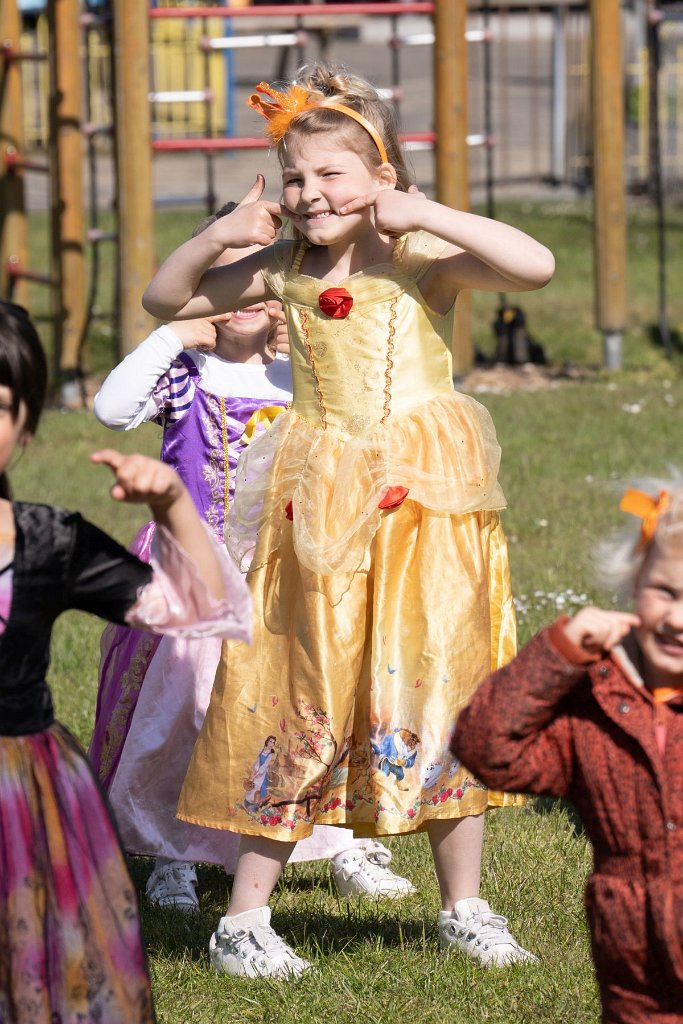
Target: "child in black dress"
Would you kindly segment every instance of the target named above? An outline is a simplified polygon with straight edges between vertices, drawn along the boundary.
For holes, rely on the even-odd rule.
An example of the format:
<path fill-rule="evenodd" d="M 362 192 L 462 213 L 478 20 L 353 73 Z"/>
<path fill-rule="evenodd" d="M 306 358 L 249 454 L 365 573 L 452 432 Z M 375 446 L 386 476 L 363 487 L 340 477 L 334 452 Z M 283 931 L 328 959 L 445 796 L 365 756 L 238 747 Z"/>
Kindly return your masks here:
<path fill-rule="evenodd" d="M 55 720 L 46 678 L 51 630 L 57 615 L 69 608 L 89 611 L 108 619 L 174 635 L 249 636 L 250 606 L 245 585 L 225 554 L 202 525 L 187 491 L 171 467 L 139 455 L 124 456 L 112 450 L 96 452 L 91 461 L 108 466 L 114 474 L 113 499 L 148 504 L 160 529 L 151 567 L 145 564 L 77 514 L 44 505 L 11 501 L 5 471 L 16 449 L 29 443 L 36 428 L 46 394 L 47 364 L 34 327 L 22 307 L 0 301 L 0 1024 L 73 1024 L 76 1020 L 140 1024 L 155 1021 L 149 979 L 141 938 L 135 894 L 112 821 L 87 760 L 74 738 Z"/>

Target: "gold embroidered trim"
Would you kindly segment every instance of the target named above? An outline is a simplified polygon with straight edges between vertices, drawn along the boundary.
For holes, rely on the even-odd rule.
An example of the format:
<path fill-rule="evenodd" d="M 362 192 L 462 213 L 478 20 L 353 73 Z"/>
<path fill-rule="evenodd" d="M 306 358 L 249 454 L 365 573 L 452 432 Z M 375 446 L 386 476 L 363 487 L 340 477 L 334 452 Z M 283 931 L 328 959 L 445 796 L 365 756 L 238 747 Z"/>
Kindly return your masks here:
<path fill-rule="evenodd" d="M 321 425 L 323 429 L 327 429 L 327 413 L 320 385 L 320 382 L 316 367 L 314 354 L 310 338 L 310 334 L 308 322 L 308 314 L 306 310 L 300 310 L 300 319 L 302 331 L 304 339 L 304 344 L 308 357 L 315 383 L 315 390 L 319 401 Z"/>
<path fill-rule="evenodd" d="M 391 375 L 393 367 L 394 337 L 395 339 L 398 295 L 393 297 L 390 307 L 389 328 L 387 343 L 387 353 L 385 373 L 384 400 L 383 415 L 380 423 L 385 423 L 390 414 L 391 390 L 392 379 Z"/>
<path fill-rule="evenodd" d="M 104 736 L 100 756 L 98 772 L 101 781 L 106 779 L 121 754 L 128 730 L 128 724 L 135 707 L 151 658 L 156 642 L 156 637 L 142 633 L 126 671 L 121 674 L 119 696 Z M 117 627 L 109 625 L 101 640 L 110 644 L 108 652 L 110 655 L 112 641 L 115 636 Z M 105 680 L 106 687 L 110 686 L 111 668 Z M 120 667 L 117 657 L 114 672 Z"/>
<path fill-rule="evenodd" d="M 221 430 L 223 446 L 223 466 L 224 488 L 224 532 L 225 530 L 225 521 L 230 507 L 229 496 L 230 475 L 229 468 L 229 451 L 228 447 L 229 443 L 227 425 L 227 418 L 225 398 L 221 396 L 220 401 L 221 425 Z"/>
<path fill-rule="evenodd" d="M 229 507 L 229 457 L 226 407 L 224 397 L 217 400 L 215 396 L 209 396 L 207 403 L 207 415 L 202 418 L 206 431 L 208 444 L 207 461 L 202 468 L 202 475 L 209 487 L 211 502 L 206 510 L 206 519 L 207 523 L 219 541 L 224 540 L 225 521 Z M 222 512 L 223 530 L 218 530 Z M 223 474 L 223 479 L 221 487 L 221 469 Z"/>

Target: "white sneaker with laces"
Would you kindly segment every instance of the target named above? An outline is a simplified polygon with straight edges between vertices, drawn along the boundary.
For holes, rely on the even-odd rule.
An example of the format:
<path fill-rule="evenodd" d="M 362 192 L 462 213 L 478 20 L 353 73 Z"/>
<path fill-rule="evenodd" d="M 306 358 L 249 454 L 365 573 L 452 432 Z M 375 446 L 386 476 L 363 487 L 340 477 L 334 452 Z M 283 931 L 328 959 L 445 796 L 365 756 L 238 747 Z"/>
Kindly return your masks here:
<path fill-rule="evenodd" d="M 485 966 L 507 966 L 514 963 L 538 963 L 538 958 L 520 946 L 511 934 L 507 926 L 507 919 L 492 912 L 487 901 L 479 898 L 467 898 L 457 902 L 452 912 L 442 911 L 439 915 L 439 930 L 441 947 L 448 950 L 458 948 Z"/>
<path fill-rule="evenodd" d="M 211 963 L 216 970 L 232 976 L 240 976 L 252 978 L 269 977 L 291 980 L 310 968 L 312 964 L 298 956 L 295 952 L 270 926 L 271 910 L 266 906 L 231 917 L 225 916 L 220 919 L 216 932 L 212 935 L 209 946 Z"/>
<path fill-rule="evenodd" d="M 161 863 L 157 862 L 146 884 L 146 895 L 149 902 L 154 905 L 164 907 L 175 907 L 184 912 L 192 912 L 198 910 L 199 903 L 196 891 L 197 877 L 194 864 L 190 862 L 175 861 Z"/>
<path fill-rule="evenodd" d="M 330 862 L 332 873 L 339 891 L 343 896 L 358 895 L 377 898 L 398 899 L 415 892 L 415 888 L 409 880 L 392 872 L 388 866 L 392 858 L 391 852 L 381 844 L 375 841 L 369 841 L 365 846 L 352 848 L 341 852 L 333 857 Z"/>

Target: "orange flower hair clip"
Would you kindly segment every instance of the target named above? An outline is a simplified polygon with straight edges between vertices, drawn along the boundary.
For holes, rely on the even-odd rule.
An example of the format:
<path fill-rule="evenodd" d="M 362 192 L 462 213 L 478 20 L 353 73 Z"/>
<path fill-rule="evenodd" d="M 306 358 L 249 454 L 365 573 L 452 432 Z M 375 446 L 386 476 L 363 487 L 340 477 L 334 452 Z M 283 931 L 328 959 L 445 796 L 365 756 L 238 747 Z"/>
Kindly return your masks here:
<path fill-rule="evenodd" d="M 670 500 L 668 492 L 661 490 L 657 499 L 637 489 L 629 488 L 624 494 L 619 505 L 620 509 L 641 519 L 642 523 L 639 544 L 639 548 L 643 548 L 654 539 L 659 518 L 669 506 Z"/>
<path fill-rule="evenodd" d="M 273 89 L 267 82 L 260 82 L 256 87 L 257 92 L 251 94 L 247 100 L 247 105 L 254 109 L 267 120 L 266 132 L 274 143 L 279 143 L 286 133 L 293 118 L 306 109 L 311 109 L 313 105 L 308 102 L 309 92 L 294 83 L 286 93 Z M 262 92 L 269 99 L 267 100 L 257 93 Z"/>
<path fill-rule="evenodd" d="M 309 92 L 295 83 L 285 92 L 275 90 L 268 83 L 262 82 L 256 86 L 257 92 L 251 94 L 246 104 L 263 116 L 267 121 L 266 131 L 273 143 L 278 144 L 286 134 L 293 119 L 303 111 L 320 107 L 337 111 L 349 116 L 365 129 L 376 145 L 382 163 L 388 162 L 386 149 L 379 134 L 371 123 L 360 113 L 345 105 L 327 102 L 319 103 L 309 103 Z M 258 92 L 263 93 L 269 100 L 259 96 Z"/>

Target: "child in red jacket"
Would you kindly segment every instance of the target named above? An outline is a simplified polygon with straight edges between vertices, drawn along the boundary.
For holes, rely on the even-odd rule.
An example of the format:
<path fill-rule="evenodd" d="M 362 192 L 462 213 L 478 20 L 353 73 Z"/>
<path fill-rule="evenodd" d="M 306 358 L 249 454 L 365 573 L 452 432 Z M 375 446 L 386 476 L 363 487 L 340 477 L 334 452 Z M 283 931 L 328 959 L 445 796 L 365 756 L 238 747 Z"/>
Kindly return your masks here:
<path fill-rule="evenodd" d="M 487 678 L 459 718 L 450 749 L 489 787 L 566 797 L 576 805 L 594 849 L 594 870 L 588 881 L 585 898 L 605 1024 L 680 1024 L 683 1020 L 683 487 L 681 483 L 657 486 L 658 498 L 637 490 L 627 490 L 620 507 L 639 519 L 637 536 L 623 535 L 603 552 L 604 575 L 629 589 L 635 600 L 634 614 L 586 607 L 570 619 L 564 616 L 529 642 L 511 663 Z"/>

